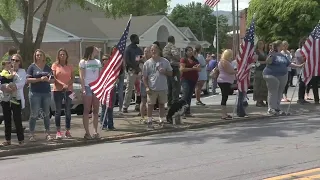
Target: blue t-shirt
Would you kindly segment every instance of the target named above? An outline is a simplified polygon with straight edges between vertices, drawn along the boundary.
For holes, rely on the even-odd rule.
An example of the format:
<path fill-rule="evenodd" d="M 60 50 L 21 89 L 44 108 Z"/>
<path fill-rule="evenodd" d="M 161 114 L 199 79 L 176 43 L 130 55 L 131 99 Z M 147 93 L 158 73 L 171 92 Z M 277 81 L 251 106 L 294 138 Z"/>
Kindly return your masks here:
<path fill-rule="evenodd" d="M 282 53 L 276 52 L 274 52 L 270 54 L 272 59 L 272 63 L 267 65 L 263 71 L 263 75 L 264 75 L 283 76 L 287 74 L 288 71 L 287 68 L 291 63 L 286 56 L 285 57 Z"/>
<path fill-rule="evenodd" d="M 53 78 L 53 76 L 51 68 L 47 65 L 45 65 L 43 69 L 41 69 L 33 63 L 33 64 L 30 65 L 27 70 L 27 77 L 30 78 L 40 78 L 44 76 L 46 76 L 49 78 Z M 35 83 L 30 83 L 30 90 L 31 92 L 40 93 L 50 93 L 51 91 L 50 83 L 48 82 L 37 82 Z"/>
<path fill-rule="evenodd" d="M 208 69 L 206 70 L 211 72 L 217 65 L 218 64 L 216 59 L 211 59 L 208 64 L 207 68 Z"/>

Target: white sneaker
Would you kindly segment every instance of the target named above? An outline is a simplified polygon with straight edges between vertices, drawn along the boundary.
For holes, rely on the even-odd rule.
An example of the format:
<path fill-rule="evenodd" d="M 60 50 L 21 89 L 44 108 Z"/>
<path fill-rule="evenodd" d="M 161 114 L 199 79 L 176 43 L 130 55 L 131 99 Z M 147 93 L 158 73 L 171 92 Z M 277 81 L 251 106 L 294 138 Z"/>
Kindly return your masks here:
<path fill-rule="evenodd" d="M 270 115 L 274 116 L 278 114 L 275 109 L 268 109 L 268 110 L 267 114 Z"/>

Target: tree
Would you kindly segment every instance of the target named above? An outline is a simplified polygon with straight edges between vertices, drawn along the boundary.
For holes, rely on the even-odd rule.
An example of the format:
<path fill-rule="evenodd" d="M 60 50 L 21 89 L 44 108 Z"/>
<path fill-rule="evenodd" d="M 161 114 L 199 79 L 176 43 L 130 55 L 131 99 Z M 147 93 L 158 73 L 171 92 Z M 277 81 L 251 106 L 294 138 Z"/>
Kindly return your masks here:
<path fill-rule="evenodd" d="M 258 36 L 266 41 L 271 42 L 277 40 L 286 40 L 290 43 L 293 48 L 297 48 L 300 37 L 306 36 L 310 33 L 320 19 L 320 0 L 285 0 L 251 0 L 249 5 L 248 12 L 248 23 L 250 23 L 254 13 L 256 13 L 255 26 L 256 24 L 256 33 Z"/>
<path fill-rule="evenodd" d="M 169 18 L 176 26 L 181 27 L 189 27 L 199 40 L 205 40 L 209 42 L 213 42 L 216 31 L 216 18 L 213 14 L 213 10 L 209 6 L 198 3 L 193 2 L 184 6 L 179 4 L 174 8 L 169 16 Z M 226 34 L 228 31 L 227 17 L 223 16 L 219 16 L 219 47 L 224 47 L 226 43 Z M 211 49 L 212 51 L 212 46 Z"/>
<path fill-rule="evenodd" d="M 16 46 L 20 48 L 20 53 L 25 61 L 24 66 L 26 67 L 32 62 L 34 50 L 40 48 L 42 41 L 49 14 L 52 7 L 53 0 L 0 0 L 0 20 L 5 30 L 9 32 Z M 107 17 L 113 16 L 114 17 L 118 17 L 122 15 L 132 14 L 135 15 L 142 15 L 159 11 L 165 13 L 168 7 L 166 0 L 155 0 L 151 1 L 145 0 L 135 0 L 131 1 L 123 0 L 91 0 L 91 2 L 97 5 L 105 11 Z M 22 41 L 19 41 L 14 31 L 11 29 L 10 24 L 19 16 L 23 18 L 24 22 L 24 26 L 23 37 Z M 85 0 L 60 0 L 60 9 L 65 10 L 73 4 L 78 4 L 81 8 L 87 10 L 91 10 L 86 6 L 88 2 Z M 35 14 L 41 12 L 41 19 L 37 33 L 36 37 L 33 37 L 33 22 Z M 29 118 L 29 112 L 28 107 L 26 107 L 27 110 L 25 115 L 23 117 Z M 28 100 L 27 96 L 28 94 L 26 89 L 26 100 Z M 25 103 L 27 105 L 30 103 Z"/>

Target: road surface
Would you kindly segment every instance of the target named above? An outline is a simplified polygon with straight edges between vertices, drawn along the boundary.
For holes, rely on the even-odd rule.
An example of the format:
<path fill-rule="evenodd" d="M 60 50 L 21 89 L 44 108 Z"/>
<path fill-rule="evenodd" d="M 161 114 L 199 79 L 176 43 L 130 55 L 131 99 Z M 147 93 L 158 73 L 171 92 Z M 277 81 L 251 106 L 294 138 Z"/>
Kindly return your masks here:
<path fill-rule="evenodd" d="M 163 134 L 120 141 L 84 147 L 80 147 L 14 157 L 1 158 L 0 180 L 89 180 L 208 180 L 260 180 L 279 175 L 291 173 L 314 168 L 320 165 L 319 118 L 318 114 L 311 114 L 307 116 L 285 117 L 277 119 L 261 120 L 232 124 L 206 129 L 201 129 L 177 133 Z M 297 174 L 301 177 L 309 175 L 319 176 L 320 170 L 316 169 Z"/>

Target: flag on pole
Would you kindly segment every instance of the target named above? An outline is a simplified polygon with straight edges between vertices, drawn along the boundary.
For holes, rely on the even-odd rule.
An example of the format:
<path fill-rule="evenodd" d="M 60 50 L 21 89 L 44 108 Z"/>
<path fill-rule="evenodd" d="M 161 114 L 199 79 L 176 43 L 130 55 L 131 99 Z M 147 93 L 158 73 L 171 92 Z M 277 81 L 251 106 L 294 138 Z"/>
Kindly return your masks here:
<path fill-rule="evenodd" d="M 217 45 L 217 35 L 214 36 L 213 44 L 212 44 L 215 49 Z"/>
<path fill-rule="evenodd" d="M 206 0 L 205 3 L 207 5 L 212 8 L 216 6 L 220 1 L 221 0 Z"/>
<path fill-rule="evenodd" d="M 104 104 L 108 106 L 106 107 L 111 107 L 112 105 L 112 101 L 111 97 L 114 92 L 114 86 L 118 78 L 119 74 L 120 71 L 123 65 L 123 54 L 126 47 L 127 36 L 128 36 L 132 16 L 130 14 L 130 18 L 125 29 L 125 30 L 122 35 L 119 42 L 113 50 L 111 56 L 108 61 L 104 66 L 102 72 L 98 78 L 98 79 L 93 82 L 89 84 L 93 92 L 103 105 Z"/>
<path fill-rule="evenodd" d="M 315 76 L 320 76 L 320 21 L 318 24 L 311 33 L 303 46 L 301 50 L 302 55 L 305 57 L 306 61 L 305 65 L 303 69 L 303 75 L 305 84 L 308 84 L 312 77 Z"/>
<path fill-rule="evenodd" d="M 247 29 L 245 37 L 243 39 L 239 49 L 239 53 L 237 57 L 238 71 L 236 75 L 237 79 L 238 90 L 242 92 L 247 92 L 249 84 L 250 84 L 250 73 L 251 65 L 254 61 L 253 57 L 254 53 L 254 43 L 255 27 L 254 18 L 251 23 L 249 28 Z"/>

